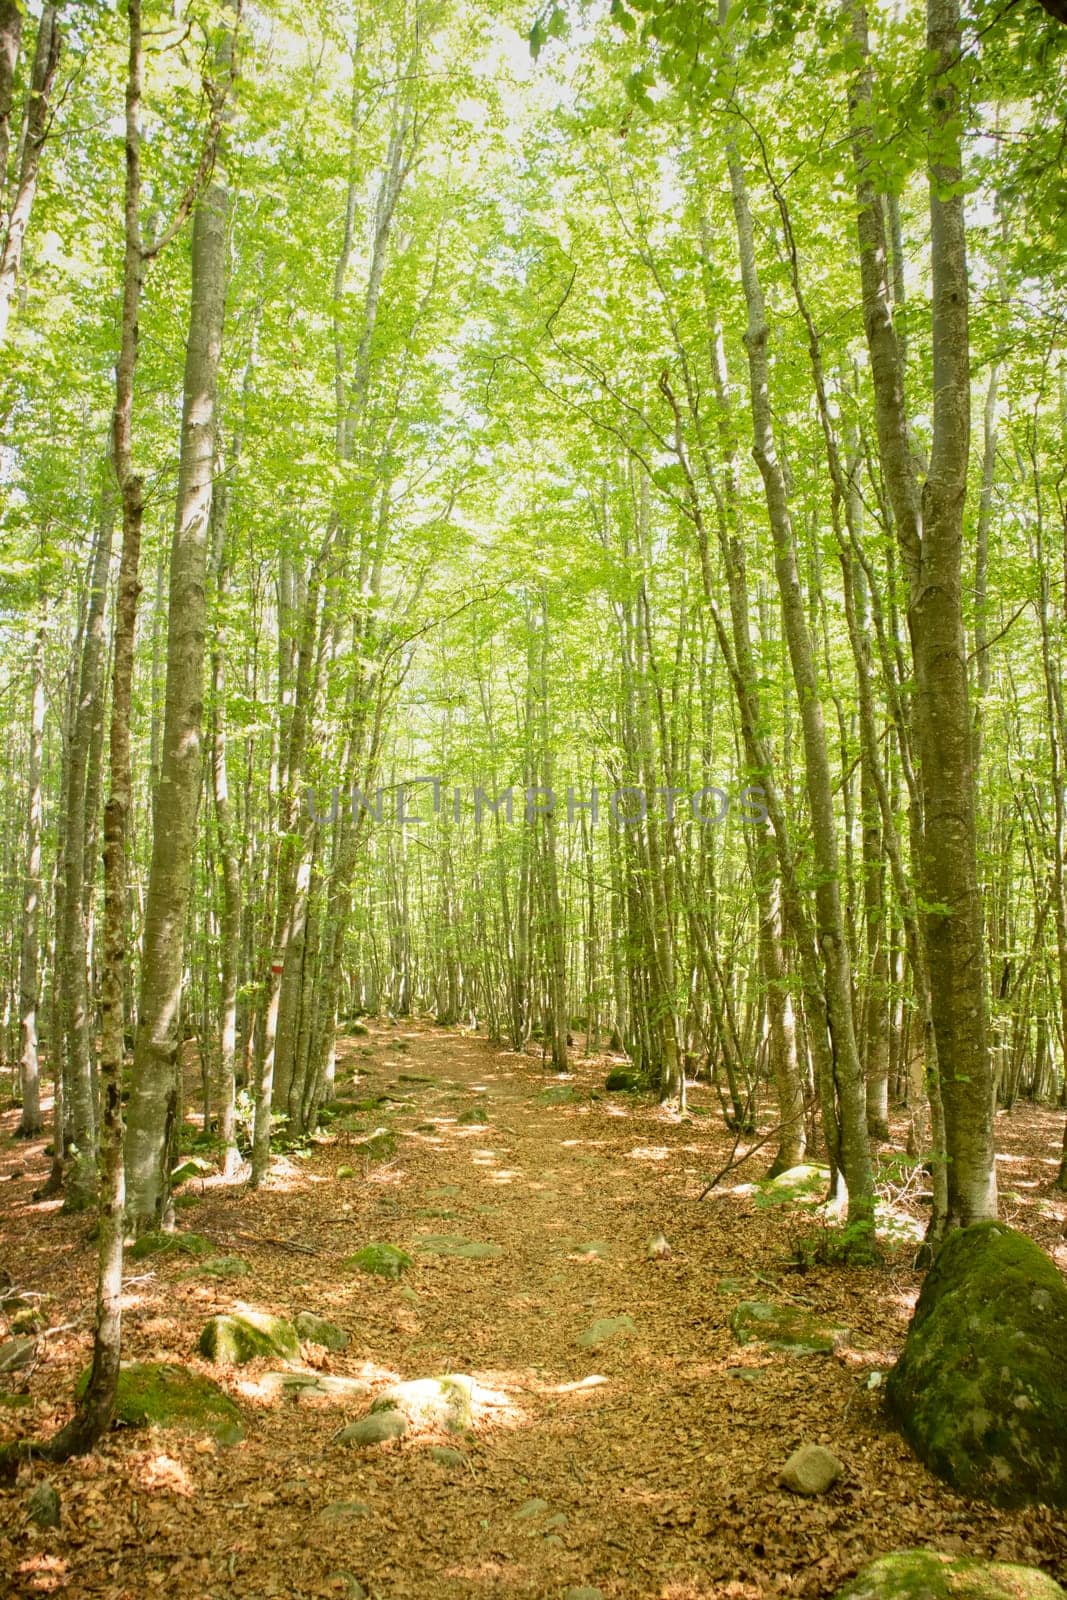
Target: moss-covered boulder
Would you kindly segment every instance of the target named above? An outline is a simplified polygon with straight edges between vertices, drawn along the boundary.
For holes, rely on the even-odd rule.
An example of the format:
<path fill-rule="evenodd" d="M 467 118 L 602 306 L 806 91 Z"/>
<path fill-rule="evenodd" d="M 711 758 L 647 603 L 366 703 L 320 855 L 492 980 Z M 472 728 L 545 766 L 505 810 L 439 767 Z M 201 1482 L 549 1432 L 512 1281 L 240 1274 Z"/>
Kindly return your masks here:
<path fill-rule="evenodd" d="M 761 1189 L 766 1201 L 781 1204 L 801 1204 L 816 1205 L 824 1200 L 829 1190 L 830 1176 L 829 1168 L 817 1164 L 803 1163 L 790 1168 L 763 1182 Z"/>
<path fill-rule="evenodd" d="M 154 1231 L 144 1234 L 136 1240 L 129 1253 L 132 1260 L 140 1260 L 156 1255 L 169 1256 L 182 1255 L 192 1257 L 211 1257 L 215 1252 L 215 1246 L 204 1236 L 194 1233 Z"/>
<path fill-rule="evenodd" d="M 251 1275 L 251 1268 L 245 1259 L 236 1255 L 213 1255 L 201 1261 L 197 1268 L 191 1269 L 190 1276 L 205 1274 L 210 1277 L 225 1279 Z"/>
<path fill-rule="evenodd" d="M 123 1363 L 120 1369 L 115 1415 L 115 1425 L 137 1428 L 149 1426 L 170 1427 L 188 1432 L 207 1433 L 226 1445 L 238 1442 L 244 1435 L 240 1409 L 218 1385 L 211 1380 L 177 1365 L 165 1363 Z M 88 1385 L 90 1370 L 87 1366 L 77 1381 L 76 1392 L 80 1396 Z"/>
<path fill-rule="evenodd" d="M 926 1277 L 900 1358 L 886 1382 L 886 1407 L 923 1463 L 961 1492 L 1007 1507 L 1039 1502 L 1067 1508 L 1067 1286 L 1055 1265 L 1030 1238 L 997 1222 L 981 1222 L 949 1236 Z"/>
<path fill-rule="evenodd" d="M 457 1124 L 461 1126 L 484 1125 L 488 1124 L 489 1118 L 485 1106 L 479 1104 L 471 1107 L 461 1113 L 457 1119 Z"/>
<path fill-rule="evenodd" d="M 617 1067 L 610 1071 L 605 1082 L 605 1089 L 610 1092 L 634 1092 L 640 1087 L 640 1076 L 637 1070 L 631 1067 Z"/>
<path fill-rule="evenodd" d="M 376 1399 L 371 1408 L 371 1415 L 386 1412 L 399 1412 L 411 1425 L 440 1427 L 449 1432 L 457 1433 L 466 1431 L 472 1423 L 471 1404 L 474 1382 L 470 1376 L 463 1374 L 449 1374 L 441 1377 L 413 1380 L 391 1386 Z"/>
<path fill-rule="evenodd" d="M 309 1311 L 301 1311 L 294 1318 L 294 1326 L 298 1336 L 303 1341 L 320 1345 L 333 1352 L 343 1351 L 348 1345 L 350 1337 L 346 1331 L 325 1319 Z"/>
<path fill-rule="evenodd" d="M 399 1279 L 401 1273 L 413 1264 L 412 1259 L 403 1249 L 390 1244 L 370 1243 L 344 1259 L 342 1265 L 370 1274 L 394 1280 Z"/>
<path fill-rule="evenodd" d="M 292 1324 L 280 1317 L 264 1312 L 246 1310 L 239 1313 L 220 1314 L 210 1319 L 201 1333 L 199 1347 L 202 1354 L 220 1366 L 242 1365 L 261 1357 L 297 1360 L 300 1355 L 299 1339 Z"/>
<path fill-rule="evenodd" d="M 828 1325 L 802 1308 L 755 1301 L 742 1301 L 730 1315 L 730 1329 L 740 1344 L 760 1343 L 773 1350 L 787 1351 L 796 1355 L 829 1354 L 848 1341 L 848 1330 Z"/>
<path fill-rule="evenodd" d="M 972 1558 L 954 1558 L 929 1550 L 911 1550 L 883 1556 L 871 1563 L 837 1593 L 833 1600 L 1063 1600 L 1064 1592 L 1054 1580 L 1036 1569 L 1003 1563 L 988 1563 Z"/>

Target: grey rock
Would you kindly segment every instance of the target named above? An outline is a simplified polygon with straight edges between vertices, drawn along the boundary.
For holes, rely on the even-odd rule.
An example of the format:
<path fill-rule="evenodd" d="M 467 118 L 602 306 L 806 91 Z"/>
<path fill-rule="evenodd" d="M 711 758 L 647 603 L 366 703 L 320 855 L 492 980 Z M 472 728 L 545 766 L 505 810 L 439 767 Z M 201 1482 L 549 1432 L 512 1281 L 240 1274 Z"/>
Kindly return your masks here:
<path fill-rule="evenodd" d="M 58 1528 L 61 1520 L 61 1507 L 59 1495 L 51 1483 L 43 1480 L 33 1488 L 27 1499 L 27 1511 L 32 1522 L 40 1528 Z"/>
<path fill-rule="evenodd" d="M 407 1418 L 400 1412 L 393 1409 L 371 1414 L 344 1428 L 337 1437 L 339 1442 L 360 1447 L 377 1445 L 402 1436 L 408 1427 Z"/>
<path fill-rule="evenodd" d="M 347 1332 L 336 1325 L 310 1311 L 301 1311 L 293 1318 L 293 1324 L 301 1341 L 314 1343 L 322 1346 L 333 1352 L 344 1351 L 351 1339 Z"/>
<path fill-rule="evenodd" d="M 525 1502 L 515 1513 L 516 1517 L 522 1519 L 530 1519 L 538 1517 L 550 1509 L 549 1503 L 542 1499 L 534 1498 Z"/>
<path fill-rule="evenodd" d="M 31 1364 L 37 1348 L 37 1340 L 31 1336 L 11 1338 L 0 1345 L 0 1373 L 8 1373 L 20 1370 Z"/>
<path fill-rule="evenodd" d="M 598 1319 L 578 1337 L 577 1343 L 584 1348 L 596 1348 L 618 1337 L 628 1337 L 636 1332 L 636 1326 L 629 1315 L 625 1314 L 619 1317 Z"/>
<path fill-rule="evenodd" d="M 812 1496 L 824 1494 L 838 1481 L 844 1471 L 842 1463 L 825 1447 L 812 1444 L 804 1444 L 794 1451 L 785 1464 L 778 1479 L 780 1485 L 798 1494 Z"/>
<path fill-rule="evenodd" d="M 371 1516 L 371 1508 L 366 1503 L 358 1501 L 337 1501 L 326 1505 L 318 1512 L 318 1519 L 322 1522 L 332 1524 L 342 1524 Z"/>

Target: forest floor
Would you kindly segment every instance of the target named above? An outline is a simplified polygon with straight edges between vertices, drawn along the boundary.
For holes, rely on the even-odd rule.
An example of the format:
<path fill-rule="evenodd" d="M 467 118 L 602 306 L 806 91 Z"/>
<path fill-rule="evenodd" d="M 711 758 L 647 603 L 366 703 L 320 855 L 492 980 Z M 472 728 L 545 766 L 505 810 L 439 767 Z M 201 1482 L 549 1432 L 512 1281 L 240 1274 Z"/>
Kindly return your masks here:
<path fill-rule="evenodd" d="M 62 1499 L 61 1527 L 43 1532 L 28 1522 L 25 1493 L 42 1468 L 0 1494 L 0 1594 L 220 1600 L 320 1597 L 563 1597 L 570 1586 L 596 1586 L 607 1600 L 827 1595 L 875 1553 L 917 1545 L 1034 1563 L 1067 1581 L 1067 1529 L 1048 1511 L 1001 1513 L 958 1497 L 928 1475 L 885 1421 L 872 1373 L 884 1373 L 898 1352 L 920 1281 L 904 1243 L 879 1268 L 790 1270 L 792 1242 L 814 1226 L 811 1213 L 764 1206 L 748 1184 L 767 1166 L 766 1149 L 699 1200 L 732 1147 L 709 1089 L 697 1089 L 689 1121 L 631 1095 L 602 1095 L 606 1061 L 578 1059 L 566 1080 L 542 1072 L 539 1061 L 427 1023 L 377 1024 L 339 1047 L 339 1077 L 351 1097 L 399 1097 L 276 1162 L 270 1182 L 255 1195 L 211 1177 L 189 1183 L 180 1222 L 251 1265 L 249 1277 L 212 1281 L 181 1255 L 128 1263 L 124 1357 L 176 1363 L 218 1379 L 242 1408 L 246 1437 L 233 1447 L 171 1429 L 119 1429 L 93 1457 L 46 1470 Z M 46 1437 L 69 1413 L 73 1381 L 89 1357 L 93 1266 L 87 1221 L 31 1197 L 49 1170 L 42 1142 L 15 1143 L 10 1112 L 0 1140 L 0 1264 L 17 1288 L 46 1294 L 47 1332 L 34 1367 L 0 1380 L 27 1401 L 0 1405 L 0 1437 Z M 371 1381 L 365 1397 L 293 1396 L 265 1376 L 279 1361 L 218 1371 L 196 1352 L 205 1320 L 242 1304 L 289 1316 L 305 1308 L 344 1326 L 352 1340 L 340 1355 L 305 1345 L 300 1367 Z M 1053 1189 L 1062 1117 L 1022 1107 L 998 1118 L 1003 1213 L 1067 1265 L 1066 1207 Z M 401 1439 L 361 1450 L 335 1439 L 391 1381 L 467 1373 L 476 1381 L 473 1429 L 457 1438 L 413 1428 Z M 728 1316 L 744 1298 L 803 1304 L 850 1335 L 834 1354 L 800 1356 L 736 1342 Z M 805 1440 L 830 1446 L 847 1470 L 828 1495 L 807 1500 L 776 1486 L 787 1455 Z M 341 1265 L 368 1240 L 403 1246 L 415 1262 L 395 1283 Z M 396 1132 L 395 1154 L 370 1164 L 358 1154 L 358 1138 L 380 1127 Z M 628 1317 L 634 1327 L 593 1348 L 578 1341 L 597 1319 Z M 434 1235 L 500 1247 L 480 1260 L 434 1252 Z M 663 1232 L 670 1258 L 648 1259 L 648 1239 Z M 458 1444 L 463 1459 L 442 1466 L 432 1448 Z M 458 1119 L 482 1105 L 486 1123 Z"/>

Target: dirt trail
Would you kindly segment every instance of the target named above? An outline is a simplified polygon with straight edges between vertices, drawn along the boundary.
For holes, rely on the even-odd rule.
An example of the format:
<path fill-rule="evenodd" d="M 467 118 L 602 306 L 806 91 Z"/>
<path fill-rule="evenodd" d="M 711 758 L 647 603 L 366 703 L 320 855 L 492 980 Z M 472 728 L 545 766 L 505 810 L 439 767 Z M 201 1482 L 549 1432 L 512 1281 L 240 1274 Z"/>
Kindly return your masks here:
<path fill-rule="evenodd" d="M 198 1181 L 181 1223 L 249 1261 L 251 1277 L 211 1282 L 183 1259 L 131 1264 L 126 1355 L 213 1371 L 195 1352 L 205 1319 L 240 1302 L 287 1315 L 307 1308 L 346 1327 L 352 1342 L 337 1356 L 305 1348 L 306 1364 L 374 1383 L 368 1399 L 280 1398 L 262 1363 L 218 1376 L 246 1412 L 246 1439 L 231 1450 L 179 1432 L 121 1431 L 98 1457 L 52 1473 L 65 1505 L 62 1529 L 40 1534 L 24 1524 L 24 1487 L 0 1497 L 0 1567 L 12 1593 L 184 1600 L 259 1600 L 274 1596 L 555 1597 L 582 1583 L 620 1597 L 823 1596 L 874 1553 L 916 1543 L 1041 1563 L 1067 1577 L 1067 1537 L 1047 1515 L 980 1512 L 930 1479 L 882 1422 L 868 1376 L 891 1362 L 918 1284 L 909 1267 L 793 1275 L 783 1269 L 791 1223 L 733 1192 L 697 1204 L 705 1176 L 723 1162 L 730 1145 L 706 1101 L 687 1122 L 628 1096 L 588 1097 L 603 1085 L 604 1062 L 582 1064 L 562 1083 L 530 1059 L 424 1024 L 398 1025 L 343 1042 L 339 1078 L 348 1098 L 402 1097 L 343 1117 L 324 1140 L 285 1159 L 259 1195 Z M 86 1226 L 29 1197 L 46 1164 L 40 1148 L 3 1146 L 4 1166 L 26 1174 L 0 1187 L 5 1267 L 19 1283 L 51 1292 L 58 1323 L 89 1302 L 90 1251 L 71 1251 Z M 474 1428 L 459 1440 L 414 1429 L 401 1440 L 361 1451 L 334 1441 L 339 1428 L 364 1413 L 379 1384 L 463 1372 L 477 1381 Z M 848 1347 L 833 1356 L 798 1358 L 736 1345 L 727 1318 L 739 1299 L 792 1297 L 852 1331 Z M 51 1337 L 28 1386 L 33 1405 L 0 1414 L 5 1432 L 47 1432 L 59 1419 L 89 1345 L 84 1327 Z M 803 1440 L 828 1444 L 848 1466 L 843 1483 L 821 1500 L 800 1500 L 775 1486 L 777 1469 Z M 371 1240 L 404 1247 L 416 1263 L 395 1284 L 343 1267 L 344 1257 Z M 579 1342 L 596 1320 L 630 1317 L 634 1327 L 595 1347 Z M 396 1133 L 395 1153 L 368 1163 L 358 1143 L 379 1128 Z M 500 1247 L 482 1260 L 432 1252 L 444 1238 Z M 669 1260 L 647 1260 L 647 1240 L 662 1230 L 672 1247 Z M 442 1467 L 430 1451 L 458 1445 L 464 1463 Z M 324 1508 L 357 1500 L 366 1511 L 338 1521 Z M 480 1105 L 487 1122 L 460 1119 Z"/>

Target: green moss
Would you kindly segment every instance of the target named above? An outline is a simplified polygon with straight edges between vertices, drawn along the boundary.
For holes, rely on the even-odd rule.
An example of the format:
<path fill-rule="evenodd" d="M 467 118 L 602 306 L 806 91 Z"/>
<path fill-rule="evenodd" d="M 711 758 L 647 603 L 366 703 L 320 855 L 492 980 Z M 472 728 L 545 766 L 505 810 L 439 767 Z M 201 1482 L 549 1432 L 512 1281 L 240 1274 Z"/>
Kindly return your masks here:
<path fill-rule="evenodd" d="M 489 1120 L 488 1113 L 483 1105 L 475 1105 L 463 1112 L 457 1119 L 458 1125 L 486 1125 Z"/>
<path fill-rule="evenodd" d="M 199 1346 L 201 1353 L 219 1365 L 241 1365 L 258 1358 L 299 1359 L 300 1352 L 298 1336 L 292 1325 L 284 1319 L 264 1312 L 248 1311 L 214 1316 L 207 1324 L 200 1335 Z"/>
<path fill-rule="evenodd" d="M 960 1491 L 1008 1507 L 1038 1502 L 1067 1507 L 1067 1286 L 1052 1261 L 1024 1235 L 995 1222 L 984 1222 L 950 1235 L 925 1280 L 901 1357 L 886 1383 L 887 1408 L 922 1461 Z"/>
<path fill-rule="evenodd" d="M 242 1416 L 236 1404 L 211 1380 L 175 1365 L 160 1363 L 124 1363 L 120 1370 L 115 1417 L 116 1424 L 131 1427 L 156 1426 L 177 1428 L 187 1431 L 210 1433 L 223 1444 L 233 1444 L 243 1437 Z M 88 1384 L 90 1369 L 86 1368 L 79 1377 L 76 1390 L 80 1398 Z"/>
<path fill-rule="evenodd" d="M 605 1088 L 610 1092 L 629 1092 L 636 1091 L 640 1085 L 640 1078 L 636 1069 L 625 1067 L 612 1069 L 605 1082 Z"/>
<path fill-rule="evenodd" d="M 132 1260 L 140 1260 L 155 1255 L 182 1255 L 195 1257 L 210 1256 L 215 1252 L 215 1246 L 203 1236 L 192 1233 L 172 1233 L 157 1231 L 144 1234 L 135 1243 L 129 1253 Z"/>
<path fill-rule="evenodd" d="M 771 1349 L 787 1351 L 797 1354 L 829 1354 L 847 1339 L 847 1330 L 827 1326 L 801 1308 L 744 1300 L 731 1313 L 729 1326 L 740 1344 L 759 1342 Z"/>
<path fill-rule="evenodd" d="M 1002 1563 L 987 1563 L 970 1558 L 949 1559 L 929 1550 L 912 1550 L 883 1556 L 866 1567 L 835 1596 L 833 1600 L 1062 1600 L 1063 1591 L 1055 1581 L 1035 1569 Z"/>
<path fill-rule="evenodd" d="M 357 1269 L 366 1273 L 394 1280 L 399 1279 L 401 1273 L 413 1264 L 412 1259 L 405 1251 L 391 1244 L 370 1243 L 344 1259 L 342 1266 Z"/>
<path fill-rule="evenodd" d="M 251 1269 L 245 1259 L 235 1255 L 220 1255 L 210 1257 L 204 1260 L 195 1268 L 191 1269 L 187 1276 L 196 1276 L 203 1274 L 217 1278 L 230 1278 L 250 1275 Z"/>
<path fill-rule="evenodd" d="M 397 1140 L 394 1133 L 386 1131 L 379 1131 L 369 1138 L 359 1141 L 354 1148 L 361 1155 L 372 1160 L 383 1160 L 391 1158 L 397 1151 Z"/>
<path fill-rule="evenodd" d="M 539 1092 L 537 1098 L 539 1103 L 546 1105 L 560 1105 L 574 1103 L 577 1098 L 574 1089 L 566 1085 L 547 1087 Z"/>

